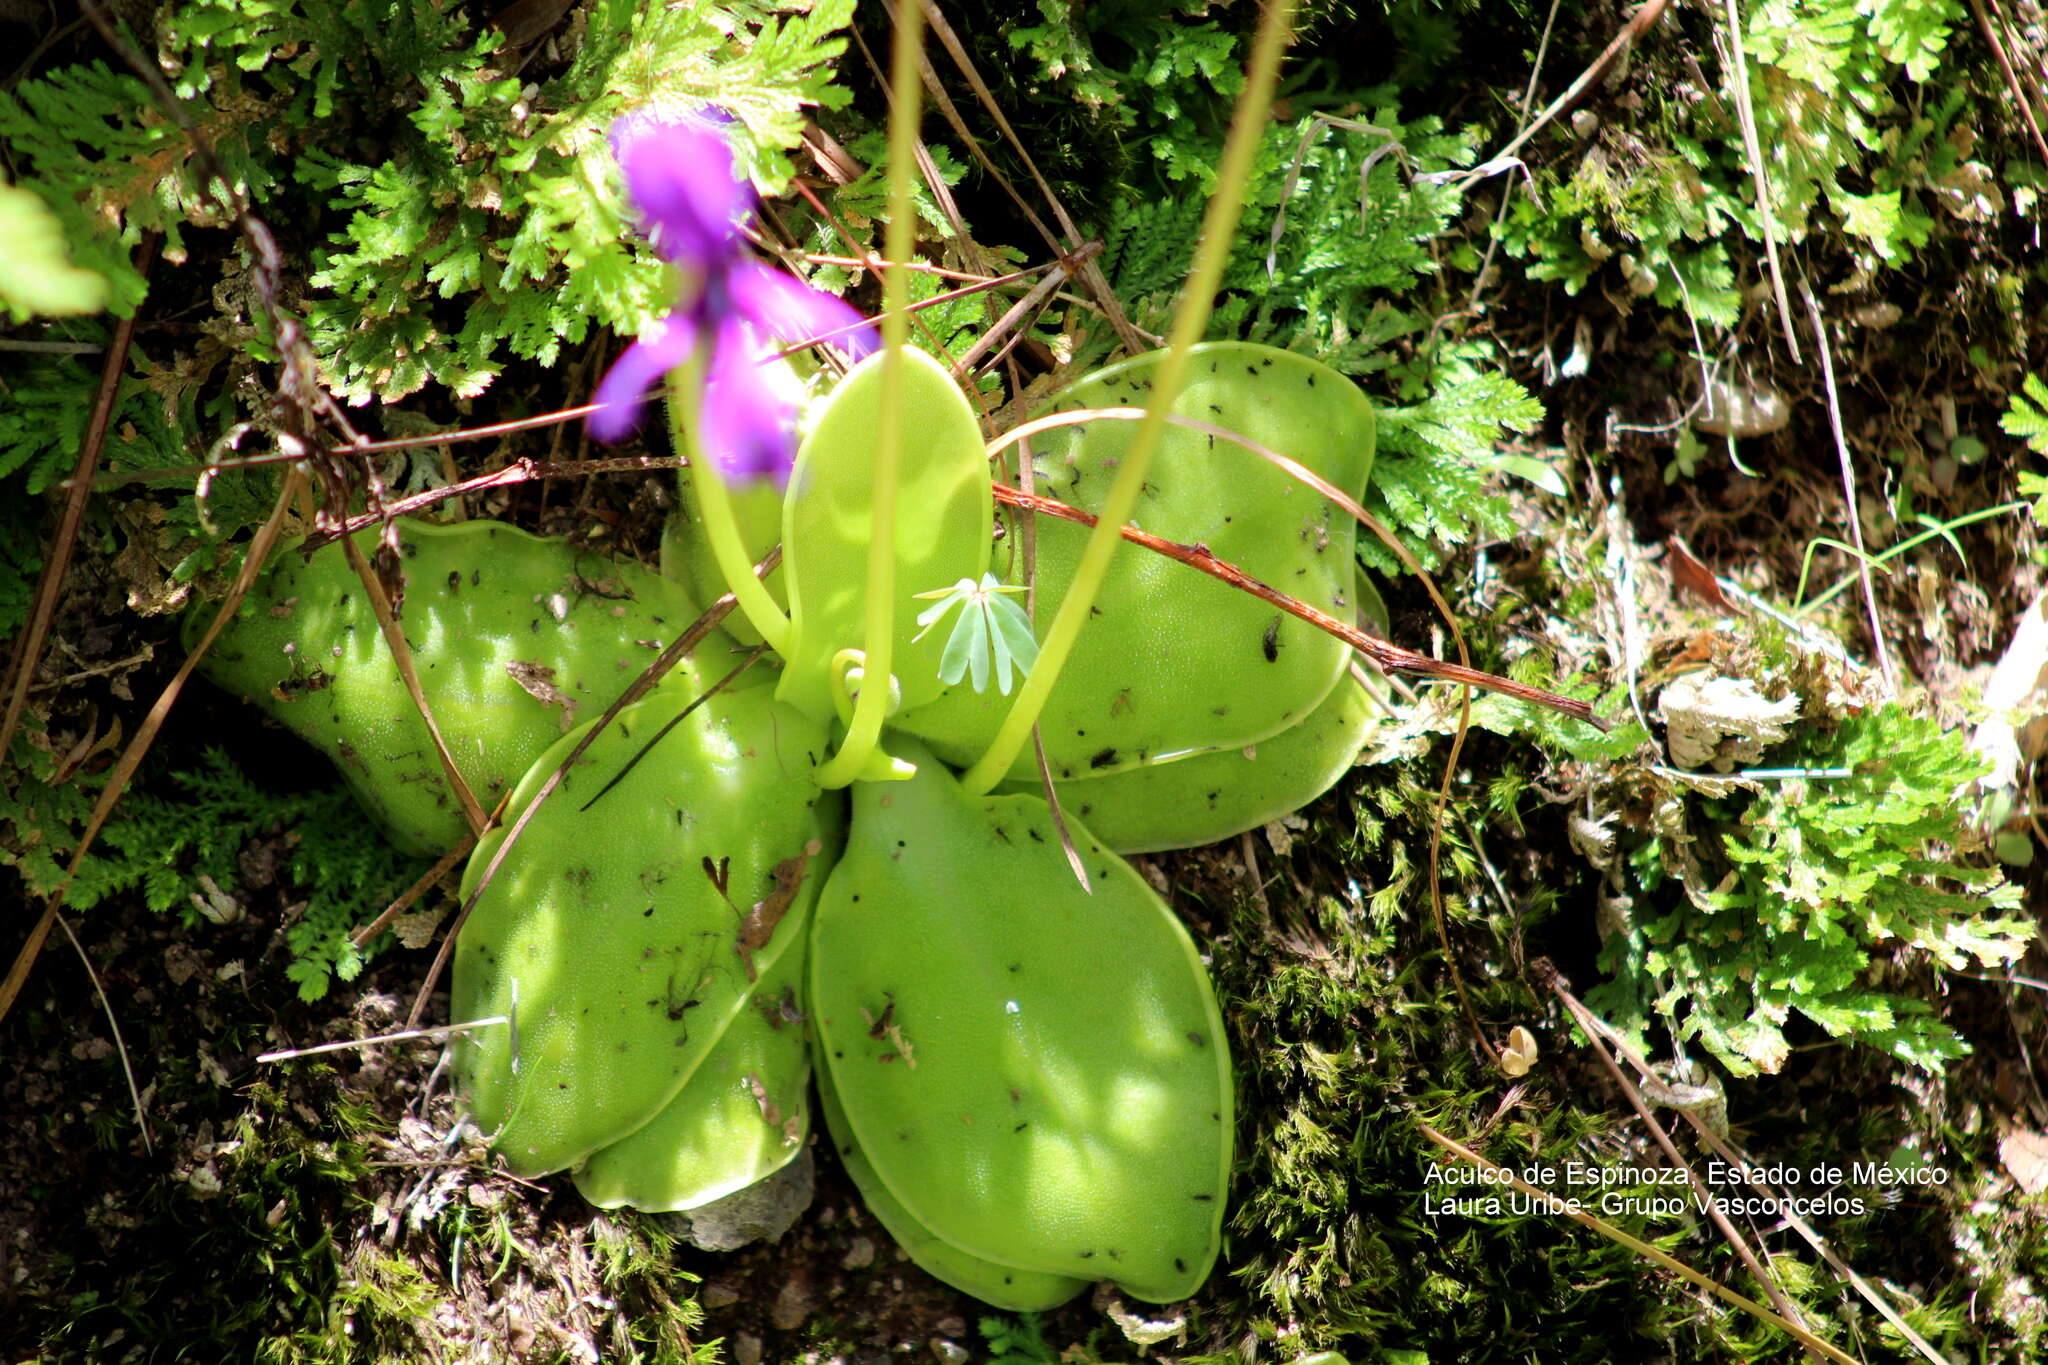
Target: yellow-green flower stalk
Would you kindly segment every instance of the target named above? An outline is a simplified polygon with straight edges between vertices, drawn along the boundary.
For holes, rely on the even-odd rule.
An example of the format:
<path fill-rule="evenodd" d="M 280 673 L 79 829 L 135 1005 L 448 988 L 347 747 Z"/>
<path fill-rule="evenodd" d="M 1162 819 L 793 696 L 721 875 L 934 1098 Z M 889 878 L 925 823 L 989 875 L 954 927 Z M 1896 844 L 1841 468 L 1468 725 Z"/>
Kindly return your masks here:
<path fill-rule="evenodd" d="M 923 15 L 921 4 L 898 5 L 892 62 L 888 179 L 890 217 L 885 238 L 883 337 L 880 412 L 873 470 L 863 670 L 865 679 L 840 751 L 817 771 L 819 785 L 840 788 L 865 775 L 888 710 L 895 613 L 897 480 L 901 454 L 905 348 L 908 333 L 909 273 L 905 267 L 912 251 L 915 220 L 910 177 L 914 161 L 920 103 L 919 66 L 922 51 Z"/>
<path fill-rule="evenodd" d="M 1241 212 L 1244 186 L 1269 115 L 1280 59 L 1291 32 L 1296 0 L 1270 0 L 1259 25 L 1243 95 L 1236 110 L 1219 169 L 1216 191 L 1205 211 L 1197 255 L 1153 389 L 1151 402 L 1119 470 L 1066 596 L 1047 633 L 1038 658 L 989 749 L 961 779 L 971 793 L 986 794 L 1003 778 L 1028 737 L 1089 614 L 1160 442 L 1172 404 L 1183 386 L 1191 351 L 1205 332 Z"/>

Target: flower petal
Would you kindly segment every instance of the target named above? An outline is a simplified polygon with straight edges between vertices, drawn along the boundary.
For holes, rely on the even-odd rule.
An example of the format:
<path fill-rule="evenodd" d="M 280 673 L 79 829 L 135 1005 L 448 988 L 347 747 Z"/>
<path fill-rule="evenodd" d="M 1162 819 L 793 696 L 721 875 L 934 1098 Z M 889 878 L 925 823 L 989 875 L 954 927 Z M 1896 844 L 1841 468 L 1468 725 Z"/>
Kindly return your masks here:
<path fill-rule="evenodd" d="M 775 388 L 762 362 L 768 357 L 737 319 L 727 318 L 719 323 L 709 377 L 700 412 L 700 448 L 730 480 L 744 483 L 772 477 L 779 485 L 786 480 L 794 460 L 794 407 Z"/>
<path fill-rule="evenodd" d="M 880 344 L 875 328 L 855 308 L 834 296 L 815 289 L 793 277 L 755 262 L 733 267 L 725 283 L 736 310 L 759 330 L 792 344 L 830 335 L 831 342 L 859 360 Z"/>
<path fill-rule="evenodd" d="M 662 319 L 651 334 L 628 347 L 603 378 L 592 400 L 599 408 L 588 417 L 588 430 L 599 440 L 614 443 L 638 428 L 646 398 L 661 385 L 664 375 L 686 361 L 695 348 L 694 330 L 675 314 Z"/>
<path fill-rule="evenodd" d="M 718 125 L 707 116 L 700 121 L 664 121 L 646 113 L 624 116 L 613 125 L 612 145 L 633 199 L 647 223 L 653 243 L 669 261 L 698 270 L 714 269 L 733 249 L 737 241 L 735 222 L 752 202 L 751 186 L 735 178 L 732 151 Z"/>

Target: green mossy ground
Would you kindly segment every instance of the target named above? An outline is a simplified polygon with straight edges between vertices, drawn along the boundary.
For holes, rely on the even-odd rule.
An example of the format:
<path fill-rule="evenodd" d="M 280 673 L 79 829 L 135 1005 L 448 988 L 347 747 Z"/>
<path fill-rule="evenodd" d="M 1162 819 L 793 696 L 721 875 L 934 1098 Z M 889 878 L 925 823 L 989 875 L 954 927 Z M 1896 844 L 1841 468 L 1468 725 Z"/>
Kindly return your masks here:
<path fill-rule="evenodd" d="M 398 1028 L 425 976 L 429 950 L 394 944 L 310 1005 L 292 978 L 310 913 L 340 882 L 403 879 L 336 803 L 330 775 L 227 698 L 195 686 L 140 776 L 124 862 L 70 921 L 121 1025 L 118 1044 L 79 957 L 59 933 L 0 1026 L 0 1357 L 28 1361 L 871 1361 L 901 1359 L 1298 1361 L 1332 1349 L 1355 1361 L 1795 1360 L 1791 1341 L 1563 1218 L 1424 1216 L 1431 1125 L 1512 1168 L 1573 1158 L 1650 1169 L 1663 1158 L 1543 984 L 1556 971 L 1583 995 L 1605 979 L 1596 911 L 1607 881 L 1572 844 L 1578 816 L 1609 816 L 1643 910 L 1673 910 L 1650 746 L 1603 749 L 1581 733 L 1480 711 L 1445 811 L 1435 802 L 1454 714 L 1406 703 L 1371 761 L 1288 828 L 1142 863 L 1208 951 L 1240 1068 L 1241 1162 L 1220 1268 L 1167 1336 L 1141 1351 L 1097 1301 L 1026 1321 L 988 1312 L 903 1263 L 822 1149 L 815 1204 L 781 1242 L 720 1256 L 690 1248 L 654 1218 L 592 1211 L 562 1178 L 527 1185 L 492 1174 L 475 1140 L 446 1141 L 456 1115 L 427 1043 L 259 1065 L 258 1053 Z M 1751 238 L 1657 206 L 1639 187 L 1703 177 L 1734 224 L 1745 180 L 1683 101 L 1714 48 L 1707 10 L 1677 5 L 1644 50 L 1587 96 L 1593 132 L 1555 128 L 1528 152 L 1545 196 L 1517 206 L 1487 305 L 1438 349 L 1433 321 L 1464 316 L 1496 200 L 1405 199 L 1387 258 L 1289 258 L 1268 282 L 1257 242 L 1229 317 L 1248 334 L 1322 328 L 1381 402 L 1407 409 L 1390 427 L 1388 515 L 1433 548 L 1480 665 L 1538 681 L 1600 679 L 1631 649 L 1651 682 L 1703 661 L 1799 695 L 1832 727 L 1835 670 L 1754 619 L 1731 620 L 1670 585 L 1667 537 L 1779 606 L 1792 599 L 1812 537 L 1843 537 L 1840 484 L 1814 364 L 1785 360 Z M 1793 1017 L 1780 1070 L 1726 1083 L 1734 1137 L 1760 1159 L 1787 1164 L 1931 1162 L 1941 1186 L 1867 1191 L 1865 1215 L 1822 1220 L 1831 1245 L 1951 1359 L 2029 1361 L 2048 1349 L 2048 1221 L 2040 1204 L 2048 1105 L 2036 1073 L 2048 1019 L 2030 991 L 1881 954 L 1867 983 L 1927 1004 L 1971 1049 L 1936 1075 Z M 1842 329 L 1835 357 L 1873 547 L 2011 499 L 2025 456 L 1996 426 L 2020 371 L 2042 371 L 2040 268 L 2025 219 L 1951 213 L 1923 186 L 1933 228 L 1911 271 L 1857 269 L 1873 245 L 1822 214 L 1800 248 L 1832 308 L 1900 310 L 1893 326 Z M 1078 212 L 1105 225 L 1148 326 L 1182 267 L 1193 149 L 1224 108 L 1205 74 L 1239 18 L 1151 20 L 1124 6 L 1098 31 L 1051 3 L 990 13 L 1033 34 L 973 37 L 978 58 Z M 186 493 L 127 490 L 94 504 L 46 668 L 0 809 L 9 854 L 39 886 L 110 760 L 178 659 L 168 608 L 184 580 L 222 586 Z M 1297 60 L 1299 106 L 1377 119 L 1345 65 L 1373 52 L 1417 163 L 1504 142 L 1544 17 L 1509 5 L 1319 7 Z M 1926 543 L 1879 580 L 1879 605 L 1918 703 L 1953 729 L 2042 577 L 2036 524 L 2007 515 Z M 1988 54 L 1950 5 L 1952 81 L 1911 95 L 1910 138 L 1846 174 L 1862 192 L 1987 162 L 2013 205 L 2043 181 Z M 1666 426 L 1690 404 L 1692 329 L 1670 301 L 1637 292 L 1613 248 L 1714 294 L 1753 369 L 1796 402 L 1792 426 L 1741 448 L 1753 476 Z M 20 433 L 74 403 L 92 368 L 68 358 L 8 372 L 14 412 L 0 504 L 0 620 L 19 621 L 61 445 Z M 649 559 L 670 497 L 665 474 L 494 491 L 470 511 Z M 184 459 L 164 415 L 229 417 L 250 364 L 176 328 L 144 335 L 149 379 L 121 461 Z M 1815 1329 L 1861 1360 L 1913 1359 L 1891 1328 L 1786 1230 L 1739 1220 Z M 216 749 L 252 792 L 231 846 L 150 840 Z M 473 405 L 430 387 L 406 420 L 465 425 L 557 406 L 563 377 L 517 359 Z M 241 279 L 227 232 L 191 232 L 192 268 L 157 276 L 147 316 L 176 317 Z M 1619 1220 L 1721 1283 L 1762 1296 L 1718 1236 L 1693 1218 Z M 1553 92 L 1592 60 L 1625 17 L 1599 5 L 1565 8 L 1542 86 Z M 1456 461 L 1461 441 L 1490 457 L 1503 422 L 1534 428 L 1511 449 L 1557 469 L 1570 495 L 1550 498 Z M 1540 1047 L 1529 1074 L 1510 1080 L 1477 1050 L 1453 977 L 1496 1043 L 1521 1024 Z M 966 181 L 963 209 L 986 240 L 1032 242 L 998 190 Z M 1386 581 L 1394 639 L 1424 647 L 1439 626 L 1412 580 Z M 1854 590 L 1815 616 L 1817 632 L 1868 657 Z M 230 479 L 211 508 L 221 526 L 247 526 L 266 493 Z M 1106 186 L 1144 182 L 1160 240 L 1148 244 Z M 1374 285 L 1354 312 L 1318 293 L 1331 260 Z M 1441 827 L 1448 958 L 1429 911 L 1430 831 Z M 845 140 L 872 131 L 877 94 L 850 71 Z M 1692 805 L 1690 829 L 1721 839 L 1751 806 Z M 351 154 L 371 158 L 383 130 L 369 107 L 347 110 Z M 39 904 L 7 871 L 0 900 L 25 927 Z M 463 473 L 549 449 L 546 436 L 463 463 Z M 1592 370 L 1546 387 L 1583 332 Z M 143 1092 L 154 1145 L 138 1136 L 122 1050 Z M 1956 458 L 1948 411 L 1995 454 Z M 76 33 L 42 56 L 54 65 L 99 55 Z M 1798 149 L 1817 158 L 1848 135 L 1825 120 Z M 1501 368 L 1541 395 L 1544 415 L 1495 386 Z M 390 470 L 401 488 L 436 478 L 440 457 Z M 322 231 L 279 219 L 302 260 Z M 1361 173 L 1355 148 L 1339 167 L 1349 213 Z M 1876 6 L 1897 18 L 1942 17 L 1928 1 Z M 374 386 L 376 365 L 349 350 L 351 383 Z M 1822 32 L 1849 4 L 1799 7 Z M 222 896 L 185 910 L 202 870 Z M 1633 704 L 1619 687 L 1601 705 L 1626 721 Z M 1640 616 L 1615 617 L 1617 577 Z M 981 319 L 937 313 L 941 336 Z M 2040 858 L 2023 883 L 2042 904 Z"/>

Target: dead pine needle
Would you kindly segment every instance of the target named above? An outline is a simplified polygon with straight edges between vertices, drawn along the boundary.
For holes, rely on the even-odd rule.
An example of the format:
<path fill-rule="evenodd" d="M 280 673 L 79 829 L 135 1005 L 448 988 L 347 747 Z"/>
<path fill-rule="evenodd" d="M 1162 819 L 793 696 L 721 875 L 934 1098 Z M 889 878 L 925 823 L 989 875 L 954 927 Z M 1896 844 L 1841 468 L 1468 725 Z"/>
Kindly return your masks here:
<path fill-rule="evenodd" d="M 1801 358 L 1779 255 L 1774 204 L 1757 129 L 1742 40 L 1742 23 L 1736 0 L 1726 0 L 1729 85 L 1734 90 L 1736 107 L 1753 185 L 1774 297 L 1789 355 L 1796 364 Z"/>
<path fill-rule="evenodd" d="M 1732 1167 L 1739 1170 L 1750 1187 L 1776 1207 L 1785 1223 L 1798 1233 L 1825 1263 L 1856 1290 L 1930 1365 L 1951 1365 L 1949 1358 L 1943 1355 L 1905 1320 L 1876 1287 L 1847 1264 L 1805 1219 L 1789 1205 L 1782 1191 L 1763 1179 L 1749 1155 L 1732 1146 L 1696 1108 L 1680 1108 L 1679 1113 L 1691 1124 L 1697 1137 Z M 1586 1036 L 1598 1046 L 1602 1038 L 1643 1077 L 1655 1075 L 1648 1062 L 1636 1054 L 1619 1033 L 1577 999 L 1560 976 L 1552 972 L 1548 985 Z"/>
<path fill-rule="evenodd" d="M 134 1109 L 145 1154 L 154 1150 L 153 1136 L 142 1094 L 137 1083 L 130 1055 L 121 1032 L 118 1020 L 100 977 L 84 947 L 61 912 L 56 915 L 56 921 L 82 963 L 108 1022 Z"/>
<path fill-rule="evenodd" d="M 510 1016 L 499 1015 L 466 1022 L 426 1028 L 414 1028 L 360 1039 L 339 1041 L 297 1049 L 280 1050 L 259 1054 L 255 1062 L 268 1064 L 317 1055 L 377 1046 L 391 1043 L 455 1035 L 482 1028 L 510 1025 Z"/>
<path fill-rule="evenodd" d="M 1660 1122 L 1639 1089 L 1631 1082 L 1594 1031 L 1586 1029 L 1590 1046 L 1671 1165 L 1684 1173 L 1696 1207 L 1704 1212 L 1758 1284 L 1762 1285 L 1777 1311 L 1786 1320 L 1805 1327 L 1797 1309 L 1774 1278 L 1765 1269 L 1754 1250 L 1729 1219 L 1718 1197 L 1677 1149 L 1668 1129 Z M 1553 991 L 1564 992 L 1565 982 L 1554 972 L 1548 972 Z"/>
<path fill-rule="evenodd" d="M 0 985 L 0 1018 L 4 1018 L 24 987 L 51 929 L 56 925 L 69 883 L 75 879 L 128 783 L 151 748 L 186 682 L 237 610 L 270 555 L 291 505 L 308 482 L 303 468 L 294 466 L 287 476 L 270 513 L 253 538 L 235 580 L 205 632 L 154 703 L 109 774 L 59 884 Z"/>

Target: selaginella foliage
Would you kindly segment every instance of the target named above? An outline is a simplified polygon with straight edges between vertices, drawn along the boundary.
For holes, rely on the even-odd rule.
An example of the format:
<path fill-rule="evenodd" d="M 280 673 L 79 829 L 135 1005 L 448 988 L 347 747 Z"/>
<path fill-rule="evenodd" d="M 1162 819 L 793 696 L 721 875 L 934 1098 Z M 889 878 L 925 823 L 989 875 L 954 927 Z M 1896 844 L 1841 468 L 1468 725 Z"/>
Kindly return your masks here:
<path fill-rule="evenodd" d="M 1477 160 L 1477 130 L 1403 112 L 1400 89 L 1305 90 L 1297 113 L 1268 129 L 1244 190 L 1245 214 L 1208 334 L 1300 350 L 1370 385 L 1381 400 L 1380 455 L 1366 507 L 1405 538 L 1427 567 L 1449 546 L 1509 531 L 1504 502 L 1484 486 L 1498 466 L 1492 445 L 1502 429 L 1529 431 L 1541 417 L 1540 405 L 1503 373 L 1492 347 L 1453 340 L 1430 325 L 1442 310 L 1443 240 L 1467 203 L 1455 173 Z M 1127 170 L 1098 208 L 1105 271 L 1137 325 L 1161 330 L 1178 294 L 1215 170 L 1243 62 L 1242 15 L 1184 16 L 1049 3 L 1039 6 L 1042 22 L 1012 28 L 1007 40 L 1029 71 L 1092 113 L 1086 122 L 1064 113 L 1047 130 L 1082 142 L 1077 159 L 1105 158 Z M 1398 572 L 1397 558 L 1370 538 L 1361 538 L 1360 557 L 1378 572 Z M 1114 339 L 1101 328 L 1091 338 L 1104 348 Z"/>
<path fill-rule="evenodd" d="M 1713 34 L 1712 93 L 1659 81 L 1642 119 L 1591 130 L 1574 158 L 1551 162 L 1527 188 L 1513 187 L 1501 238 L 1539 280 L 1559 280 L 1574 294 L 1597 281 L 1620 297 L 1645 297 L 1716 326 L 1733 326 L 1742 306 L 1733 242 L 1759 253 L 1767 239 L 1754 176 L 1759 161 L 1776 241 L 1794 245 L 1832 235 L 1854 250 L 1853 276 L 1906 265 L 1933 239 L 1937 211 L 1979 222 L 2003 207 L 2003 197 L 1975 145 L 1984 120 L 1967 81 L 1941 79 L 1952 35 L 1970 16 L 1961 0 L 1768 0 L 1743 6 L 1741 66 L 1724 29 Z M 1742 126 L 1743 85 L 1754 116 L 1757 157 L 1751 157 Z"/>
<path fill-rule="evenodd" d="M 534 87 L 519 78 L 525 55 L 511 36 L 457 8 L 373 0 L 343 5 L 194 0 L 165 10 L 156 36 L 159 56 L 217 156 L 259 213 L 272 204 L 317 227 L 306 312 L 329 384 L 353 402 L 400 399 L 431 382 L 467 396 L 484 390 L 511 356 L 551 364 L 596 323 L 630 335 L 657 312 L 669 287 L 660 264 L 627 232 L 602 134 L 622 107 L 720 101 L 747 127 L 748 168 L 773 190 L 786 186 L 806 106 L 844 102 L 830 76 L 852 0 L 761 7 L 647 6 L 612 0 L 581 10 L 568 61 Z M 0 133 L 15 151 L 24 186 L 40 194 L 69 227 L 74 259 L 111 279 L 116 313 L 132 312 L 145 287 L 128 254 L 144 232 L 161 231 L 168 259 L 184 257 L 187 228 L 223 226 L 222 210 L 201 195 L 189 139 L 157 114 L 139 80 L 94 64 L 59 69 L 0 96 Z"/>
<path fill-rule="evenodd" d="M 125 798 L 67 893 L 67 903 L 83 911 L 118 893 L 138 892 L 152 911 L 176 914 L 190 924 L 233 919 L 252 912 L 236 898 L 246 878 L 240 858 L 262 843 L 287 893 L 297 895 L 286 907 L 284 937 L 292 959 L 286 970 L 306 1001 L 324 997 L 335 980 L 353 980 L 366 961 L 349 937 L 366 907 L 389 903 L 424 867 L 375 839 L 366 839 L 354 798 L 340 787 L 284 795 L 257 787 L 223 752 L 212 748 L 192 766 Z M 46 896 L 56 889 L 103 780 L 83 777 L 75 764 L 59 765 L 32 733 L 18 741 L 13 790 L 0 789 L 0 864 L 10 865 L 32 892 Z"/>
<path fill-rule="evenodd" d="M 1660 1017 L 1682 1041 L 1694 1039 L 1738 1076 L 1779 1070 L 1791 1052 L 1787 1028 L 1798 1015 L 1834 1039 L 1859 1041 L 1931 1070 L 1966 1050 L 1953 1030 L 1905 988 L 1907 975 L 1933 966 L 1950 972 L 1992 969 L 2017 960 L 2033 937 L 2032 922 L 2020 915 L 2021 891 L 1993 868 L 1969 865 L 1954 850 L 1973 839 L 1955 791 L 1983 770 L 1963 735 L 1894 702 L 1846 719 L 1787 758 L 1793 773 L 1704 801 L 1707 836 L 1674 811 L 1636 860 L 1640 884 L 1663 912 L 1641 910 L 1610 939 L 1601 961 L 1618 978 L 1589 992 L 1589 1001 L 1628 1028 Z"/>

